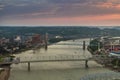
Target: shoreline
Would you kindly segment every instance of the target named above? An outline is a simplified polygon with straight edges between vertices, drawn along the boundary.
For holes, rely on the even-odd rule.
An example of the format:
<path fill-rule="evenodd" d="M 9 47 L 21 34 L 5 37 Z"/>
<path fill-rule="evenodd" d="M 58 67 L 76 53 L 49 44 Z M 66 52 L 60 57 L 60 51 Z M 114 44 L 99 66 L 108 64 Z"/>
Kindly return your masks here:
<path fill-rule="evenodd" d="M 10 76 L 10 69 L 11 71 L 10 65 L 8 65 L 0 67 L 4 69 L 0 72 L 0 80 L 8 80 Z"/>
<path fill-rule="evenodd" d="M 111 60 L 109 56 L 105 54 L 105 50 L 104 51 L 98 51 L 97 49 L 96 51 L 92 51 L 92 49 L 90 49 L 90 47 L 88 46 L 87 50 L 88 49 L 88 51 L 90 52 L 91 55 L 103 55 L 103 56 L 105 55 L 105 56 L 107 56 L 107 59 L 109 59 L 109 61 L 106 62 L 104 59 L 99 59 L 99 61 L 98 60 L 94 59 L 95 62 L 97 63 L 104 66 L 106 68 L 112 71 L 115 71 L 115 72 L 120 72 L 120 66 L 116 64 L 114 64 L 112 63 L 115 60 L 115 58 L 112 61 Z M 103 54 L 98 54 L 98 53 L 104 53 L 104 55 Z M 114 63 L 116 63 L 117 62 L 117 60 Z M 119 61 L 118 61 L 119 64 Z M 118 60 L 119 60 L 119 59 Z"/>

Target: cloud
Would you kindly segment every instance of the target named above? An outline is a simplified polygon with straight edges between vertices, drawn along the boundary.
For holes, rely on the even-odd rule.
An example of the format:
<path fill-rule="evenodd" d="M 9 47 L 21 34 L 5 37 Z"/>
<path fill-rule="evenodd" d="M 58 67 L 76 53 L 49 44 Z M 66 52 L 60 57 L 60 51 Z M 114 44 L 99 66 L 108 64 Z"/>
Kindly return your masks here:
<path fill-rule="evenodd" d="M 32 4 L 45 3 L 48 1 L 46 0 L 0 0 L 0 3 L 7 5 L 14 5 L 27 4 Z"/>
<path fill-rule="evenodd" d="M 52 3 L 59 4 L 69 4 L 80 3 L 84 3 L 90 0 L 49 0 L 47 1 Z"/>
<path fill-rule="evenodd" d="M 6 5 L 0 4 L 0 8 L 4 8 L 5 6 Z"/>
<path fill-rule="evenodd" d="M 73 17 L 88 16 L 99 15 L 120 14 L 120 0 L 3 0 L 5 1 L 1 0 L 0 0 L 0 4 L 1 3 L 6 6 L 3 7 L 5 8 L 1 7 L 0 8 L 0 17 L 9 18 L 40 18 L 48 18 L 57 17 L 55 18 L 64 17 Z"/>
<path fill-rule="evenodd" d="M 100 2 L 96 4 L 93 5 L 100 8 L 101 8 L 114 9 L 112 8 L 116 9 L 120 9 L 120 2 L 119 4 L 120 0 L 118 3 L 116 3 L 111 0 L 109 0 L 109 3 L 108 1 L 104 2 Z M 116 1 L 117 1 L 118 0 L 116 0 Z"/>
<path fill-rule="evenodd" d="M 3 10 L 3 8 L 0 8 L 0 10 Z"/>
<path fill-rule="evenodd" d="M 2 4 L 0 4 L 0 7 L 4 7 L 4 5 Z"/>

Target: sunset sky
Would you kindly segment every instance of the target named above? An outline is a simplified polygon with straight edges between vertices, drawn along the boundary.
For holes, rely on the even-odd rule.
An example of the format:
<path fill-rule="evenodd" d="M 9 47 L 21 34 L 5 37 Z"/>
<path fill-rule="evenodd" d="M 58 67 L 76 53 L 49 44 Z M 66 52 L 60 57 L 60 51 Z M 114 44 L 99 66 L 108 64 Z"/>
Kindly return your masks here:
<path fill-rule="evenodd" d="M 15 25 L 21 26 L 25 25 L 26 26 L 53 26 L 57 25 L 61 26 L 65 25 L 85 26 L 120 26 L 120 0 L 0 0 L 0 25 L 4 25 L 17 26 Z"/>

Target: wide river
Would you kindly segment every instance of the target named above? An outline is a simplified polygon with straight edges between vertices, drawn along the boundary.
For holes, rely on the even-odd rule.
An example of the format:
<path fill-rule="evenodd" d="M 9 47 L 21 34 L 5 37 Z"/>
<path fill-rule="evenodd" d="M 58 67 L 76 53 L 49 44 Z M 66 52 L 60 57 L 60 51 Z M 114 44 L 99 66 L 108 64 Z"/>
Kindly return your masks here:
<path fill-rule="evenodd" d="M 93 61 L 91 61 L 88 63 L 89 67 L 87 70 L 84 65 L 85 63 L 86 62 L 78 61 L 71 61 L 69 62 L 45 62 L 31 63 L 31 72 L 27 71 L 27 65 L 26 63 L 18 64 L 14 64 L 10 67 L 12 67 L 10 76 L 9 80 L 80 80 L 80 78 L 89 74 L 102 73 L 107 72 L 111 72 L 111 71 L 107 69 Z M 88 55 L 91 56 L 91 55 L 87 50 L 85 51 L 82 50 L 82 47 L 83 41 L 86 41 L 86 47 L 89 43 L 89 39 L 80 39 L 73 41 L 74 40 L 62 41 L 61 42 L 51 45 L 48 46 L 48 50 L 47 51 L 42 48 L 43 49 L 39 49 L 34 52 L 33 50 L 26 51 L 16 55 L 17 56 L 24 60 L 25 58 L 23 57 L 32 57 L 47 56 L 51 56 L 72 55 L 79 55 L 84 56 Z"/>

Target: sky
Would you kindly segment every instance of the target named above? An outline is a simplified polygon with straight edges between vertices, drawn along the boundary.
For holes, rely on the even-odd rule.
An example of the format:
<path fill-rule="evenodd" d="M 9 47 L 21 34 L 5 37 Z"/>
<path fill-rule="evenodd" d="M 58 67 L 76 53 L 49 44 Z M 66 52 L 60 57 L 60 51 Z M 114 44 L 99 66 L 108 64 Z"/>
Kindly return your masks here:
<path fill-rule="evenodd" d="M 120 26 L 120 0 L 0 0 L 0 26 L 4 25 L 11 26 Z"/>

